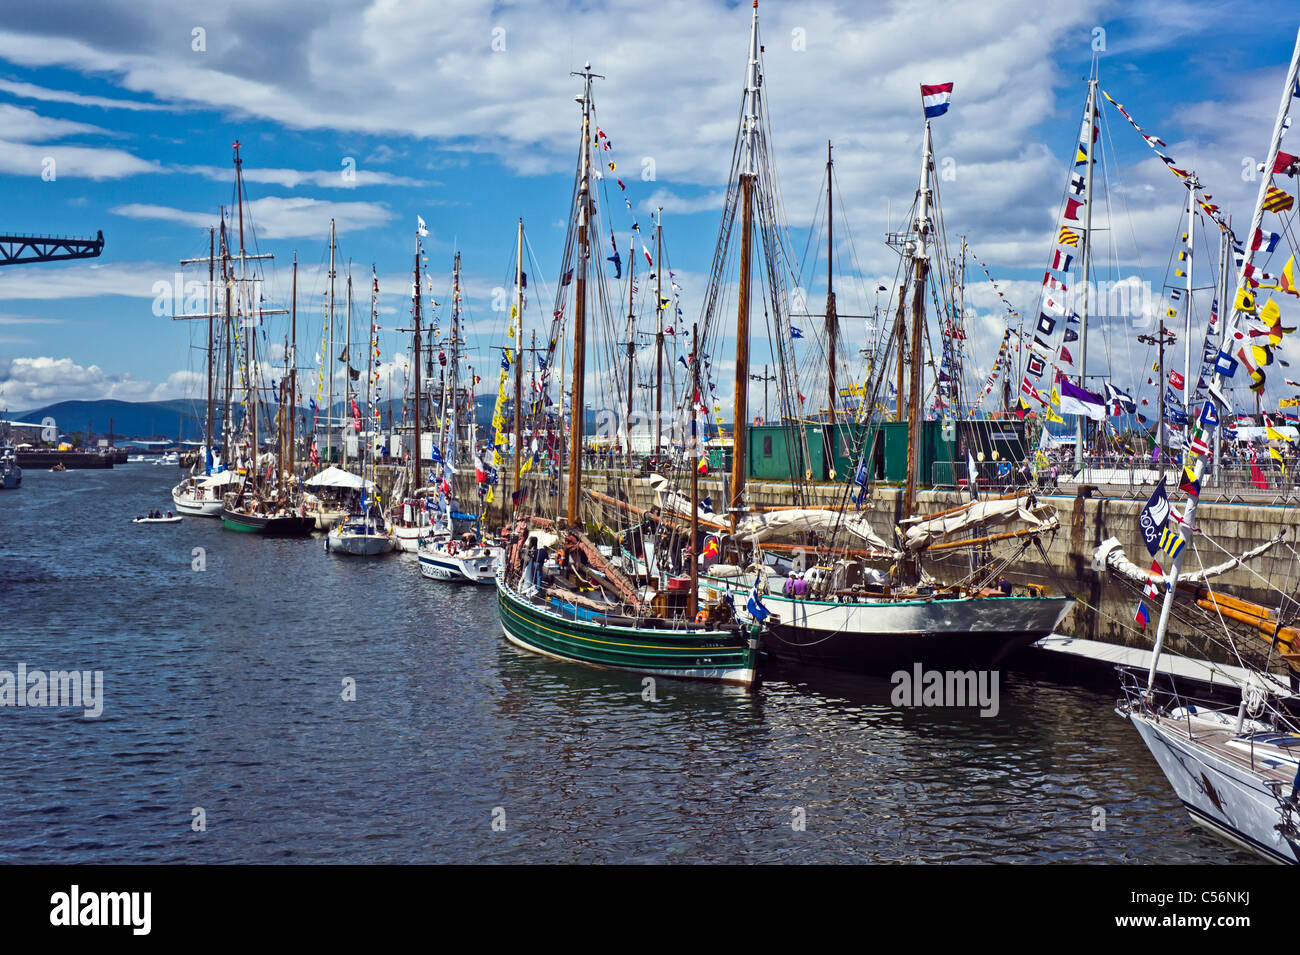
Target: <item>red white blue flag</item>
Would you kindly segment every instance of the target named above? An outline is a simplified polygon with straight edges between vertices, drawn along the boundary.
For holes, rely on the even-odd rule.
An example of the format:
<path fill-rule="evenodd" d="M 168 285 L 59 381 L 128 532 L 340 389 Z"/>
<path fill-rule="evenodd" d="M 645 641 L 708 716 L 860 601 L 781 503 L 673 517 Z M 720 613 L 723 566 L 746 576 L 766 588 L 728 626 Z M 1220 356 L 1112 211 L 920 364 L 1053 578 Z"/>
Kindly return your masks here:
<path fill-rule="evenodd" d="M 953 83 L 935 85 L 920 85 L 925 117 L 931 118 L 945 114 L 949 107 L 953 87 Z"/>

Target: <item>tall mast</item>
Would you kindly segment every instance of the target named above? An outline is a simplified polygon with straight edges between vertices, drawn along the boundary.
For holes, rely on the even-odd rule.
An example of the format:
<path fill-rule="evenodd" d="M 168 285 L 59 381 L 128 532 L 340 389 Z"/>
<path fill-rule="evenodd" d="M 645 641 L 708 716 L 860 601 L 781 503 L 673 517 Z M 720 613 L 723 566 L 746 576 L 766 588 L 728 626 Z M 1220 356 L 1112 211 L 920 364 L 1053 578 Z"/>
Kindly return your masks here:
<path fill-rule="evenodd" d="M 521 217 L 518 221 L 515 288 L 514 327 L 515 370 L 514 381 L 514 489 L 512 513 L 517 513 L 521 497 L 520 492 L 521 468 L 523 452 L 522 429 L 522 353 L 523 281 L 522 264 L 523 242 L 523 225 Z"/>
<path fill-rule="evenodd" d="M 422 362 L 420 264 L 421 251 L 419 229 L 417 228 L 413 271 L 414 287 L 414 305 L 413 309 L 414 325 L 414 417 L 413 490 L 422 487 L 421 457 L 422 453 L 421 410 L 423 394 L 421 388 L 421 378 L 420 374 Z"/>
<path fill-rule="evenodd" d="M 1231 239 L 1231 217 L 1229 217 L 1226 229 L 1220 226 L 1219 272 L 1216 293 L 1218 301 L 1217 319 L 1225 325 L 1229 307 L 1228 302 L 1230 291 L 1230 270 L 1232 258 Z M 1219 470 L 1222 451 L 1222 427 L 1214 429 L 1214 455 L 1212 467 L 1213 482 L 1217 487 L 1219 480 Z"/>
<path fill-rule="evenodd" d="M 656 223 L 656 310 L 657 322 L 656 345 L 656 374 L 655 391 L 656 395 L 655 436 L 654 454 L 659 455 L 662 449 L 662 416 L 663 412 L 662 397 L 664 338 L 662 283 L 663 264 L 662 249 L 662 207 L 659 206 Z"/>
<path fill-rule="evenodd" d="M 289 353 L 289 394 L 286 409 L 288 416 L 287 470 L 292 479 L 295 467 L 295 442 L 296 438 L 295 425 L 297 408 L 296 369 L 296 299 L 297 277 L 297 255 L 295 250 L 293 260 L 291 303 L 291 347 Z"/>
<path fill-rule="evenodd" d="M 336 271 L 335 266 L 335 220 L 331 218 L 329 250 L 330 254 L 328 304 L 327 313 L 328 338 L 327 375 L 327 425 L 326 438 L 327 448 L 326 461 L 333 464 L 332 449 L 333 419 L 334 404 L 333 399 L 334 363 L 334 308 Z"/>
<path fill-rule="evenodd" d="M 582 98 L 582 144 L 580 158 L 578 208 L 578 231 L 573 342 L 573 363 L 569 485 L 568 489 L 567 522 L 570 528 L 579 528 L 582 470 L 582 454 L 584 430 L 585 338 L 587 269 L 589 255 L 590 175 L 591 82 L 596 76 L 587 62 L 582 73 L 571 74 L 583 77 L 584 91 Z"/>
<path fill-rule="evenodd" d="M 627 402 L 624 431 L 627 441 L 625 456 L 627 466 L 631 468 L 632 454 L 631 441 L 632 427 L 634 376 L 633 370 L 635 349 L 634 342 L 634 331 L 635 325 L 633 305 L 634 278 L 635 272 L 635 234 L 629 236 L 629 263 L 627 333 L 626 354 L 627 369 L 626 376 Z"/>
<path fill-rule="evenodd" d="M 214 402 L 214 321 L 216 312 L 215 293 L 215 228 L 210 228 L 209 269 L 207 334 L 208 341 L 207 352 L 207 401 L 205 471 L 209 463 L 214 440 L 213 434 L 214 420 L 213 406 Z"/>
<path fill-rule="evenodd" d="M 346 280 L 346 314 L 345 345 L 344 354 L 348 356 L 345 365 L 344 388 L 344 415 L 346 419 L 351 413 L 351 370 L 350 335 L 352 319 L 352 304 L 353 300 L 351 267 L 349 261 L 349 273 Z M 347 442 L 343 441 L 341 451 L 343 469 L 347 467 L 348 455 Z M 357 438 L 360 450 L 360 437 L 358 433 Z"/>
<path fill-rule="evenodd" d="M 690 558 L 690 584 L 687 594 L 687 619 L 693 621 L 697 615 L 698 595 L 698 558 L 696 553 L 699 529 L 698 498 L 698 479 L 699 471 L 698 462 L 690 462 L 691 478 L 690 492 L 691 504 L 691 536 L 688 551 Z M 699 369 L 700 355 L 698 337 L 698 323 L 694 324 L 692 335 L 692 359 L 691 363 L 692 389 L 692 398 L 699 393 Z M 692 430 L 696 431 L 700 416 L 698 412 L 693 412 L 692 421 Z M 695 433 L 696 442 L 702 441 L 703 435 Z"/>
<path fill-rule="evenodd" d="M 1193 268 L 1196 208 L 1196 192 L 1198 183 L 1194 175 L 1187 184 L 1188 192 L 1188 227 L 1185 245 L 1185 282 L 1184 373 L 1184 411 L 1190 418 L 1192 389 L 1191 382 L 1191 347 Z M 1161 388 L 1166 385 L 1162 381 Z"/>
<path fill-rule="evenodd" d="M 1089 301 L 1088 296 L 1092 247 L 1093 180 L 1094 174 L 1096 127 L 1096 92 L 1098 82 L 1095 75 L 1090 79 L 1086 111 L 1087 127 L 1086 145 L 1085 194 L 1087 200 L 1084 205 L 1083 241 L 1080 306 L 1080 364 L 1079 379 L 1080 387 L 1086 388 L 1087 341 Z M 1076 415 L 1075 467 L 1077 472 L 1083 469 L 1087 420 L 1085 415 Z"/>
<path fill-rule="evenodd" d="M 923 442 L 921 438 L 923 394 L 923 361 L 925 322 L 925 291 L 928 273 L 927 237 L 929 230 L 930 169 L 932 148 L 930 122 L 925 120 L 921 176 L 917 200 L 917 215 L 914 223 L 915 249 L 912 256 L 913 268 L 912 327 L 908 417 L 908 454 L 904 510 L 905 515 L 914 514 L 917 485 L 920 476 Z"/>
<path fill-rule="evenodd" d="M 252 306 L 246 283 L 246 253 L 243 223 L 242 194 L 242 160 L 239 153 L 240 144 L 237 140 L 234 145 L 234 161 L 236 174 L 239 233 L 240 274 L 239 285 L 240 312 L 244 315 L 245 364 L 247 379 L 246 395 L 251 409 L 251 453 L 252 461 L 251 472 L 255 489 L 258 482 L 258 412 L 259 390 L 257 386 L 258 370 L 256 366 L 256 336 L 252 317 L 248 313 Z"/>
<path fill-rule="evenodd" d="M 1282 135 L 1286 126 L 1290 103 L 1300 72 L 1300 31 L 1298 31 L 1286 81 L 1283 87 L 1268 153 L 1260 180 L 1248 234 L 1253 238 L 1261 225 L 1265 199 L 1271 183 Z M 1245 251 L 1236 281 L 1238 292 L 1234 298 L 1230 320 L 1226 322 L 1219 340 L 1226 344 L 1234 340 L 1234 334 L 1248 315 L 1254 315 L 1253 296 L 1247 277 L 1253 270 L 1255 253 L 1252 241 L 1245 244 Z M 1183 560 L 1189 548 L 1184 545 L 1173 559 L 1167 575 L 1168 581 L 1155 638 L 1148 677 L 1147 694 L 1152 694 L 1160 655 L 1165 637 Z M 1181 532 L 1184 541 L 1190 541 L 1195 531 L 1195 518 L 1199 503 L 1198 496 L 1188 495 Z M 1205 457 L 1196 456 L 1192 465 L 1194 481 L 1199 481 L 1205 472 Z M 1210 395 L 1221 391 L 1226 376 L 1217 369 Z M 1246 298 L 1252 298 L 1250 311 L 1243 311 L 1240 307 Z M 1225 316 L 1229 315 L 1226 301 L 1223 310 Z"/>
<path fill-rule="evenodd" d="M 751 235 L 753 228 L 753 194 L 757 173 L 757 155 L 759 128 L 758 105 L 759 85 L 758 0 L 753 0 L 753 9 L 742 136 L 744 153 L 744 165 L 740 178 L 742 211 L 737 318 L 737 335 L 733 424 L 733 453 L 729 510 L 731 527 L 734 534 L 742 506 L 747 466 L 746 453 L 747 391 L 748 387 L 750 287 L 752 266 Z M 693 339 L 692 344 L 698 359 L 699 343 Z M 701 443 L 704 435 L 697 435 Z"/>
<path fill-rule="evenodd" d="M 833 206 L 832 177 L 833 169 L 831 143 L 828 139 L 827 148 L 827 295 L 825 315 L 828 355 L 828 425 L 826 438 L 831 471 L 835 466 L 836 401 L 837 393 L 835 372 L 838 330 L 835 294 L 833 288 L 834 247 L 833 242 Z"/>
<path fill-rule="evenodd" d="M 223 207 L 221 214 L 223 309 L 223 328 L 225 368 L 222 451 L 223 464 L 227 467 L 231 466 L 230 444 L 232 431 L 231 416 L 231 403 L 233 390 L 234 354 L 233 324 L 232 320 L 231 267 L 227 234 Z"/>

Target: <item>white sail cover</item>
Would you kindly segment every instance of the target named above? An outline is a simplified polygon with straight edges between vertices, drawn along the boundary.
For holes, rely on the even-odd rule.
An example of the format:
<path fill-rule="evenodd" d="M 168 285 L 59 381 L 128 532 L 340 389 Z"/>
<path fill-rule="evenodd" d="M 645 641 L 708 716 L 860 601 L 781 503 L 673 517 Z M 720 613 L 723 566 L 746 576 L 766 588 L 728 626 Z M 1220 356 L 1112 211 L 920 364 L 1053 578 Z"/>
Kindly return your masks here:
<path fill-rule="evenodd" d="M 366 480 L 359 476 L 337 467 L 330 466 L 304 482 L 304 486 L 355 489 L 374 488 L 373 482 Z"/>
<path fill-rule="evenodd" d="M 904 546 L 911 552 L 919 551 L 951 535 L 973 532 L 977 528 L 1006 523 L 1019 518 L 1032 529 L 1049 530 L 1060 525 L 1054 509 L 1049 506 L 1040 506 L 1030 510 L 1027 497 L 973 501 L 961 509 L 942 516 L 904 519 Z"/>
<path fill-rule="evenodd" d="M 842 527 L 875 549 L 895 553 L 895 548 L 877 535 L 864 518 L 846 516 L 836 509 L 814 508 L 791 508 L 748 515 L 739 521 L 736 528 L 736 538 L 749 544 L 757 544 L 779 535 L 802 532 L 832 532 Z M 679 493 L 665 477 L 655 474 L 649 479 L 661 511 L 689 516 L 691 512 L 691 500 Z M 720 515 L 708 514 L 709 519 L 718 520 Z"/>
<path fill-rule="evenodd" d="M 1133 563 L 1127 556 L 1117 538 L 1111 536 L 1101 543 L 1094 553 L 1093 566 L 1096 571 L 1109 567 L 1117 573 L 1141 584 L 1145 584 L 1152 580 L 1165 580 L 1164 575 L 1156 577 L 1148 570 Z M 1194 571 L 1180 573 L 1178 579 L 1180 583 L 1198 583 L 1231 571 L 1246 561 L 1262 554 L 1280 542 L 1285 535 L 1279 533 L 1269 540 L 1237 557 L 1213 566 Z"/>

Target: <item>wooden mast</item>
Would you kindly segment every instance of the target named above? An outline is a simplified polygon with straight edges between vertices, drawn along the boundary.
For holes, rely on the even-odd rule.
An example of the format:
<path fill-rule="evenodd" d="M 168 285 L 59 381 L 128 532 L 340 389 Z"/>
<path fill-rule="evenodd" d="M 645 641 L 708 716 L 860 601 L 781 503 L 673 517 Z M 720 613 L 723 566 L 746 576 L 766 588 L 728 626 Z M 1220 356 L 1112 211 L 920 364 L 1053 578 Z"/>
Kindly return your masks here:
<path fill-rule="evenodd" d="M 585 324 L 586 318 L 586 274 L 589 255 L 590 173 L 590 122 L 591 80 L 596 77 L 588 62 L 581 73 L 573 73 L 584 78 L 582 138 L 579 175 L 577 260 L 576 265 L 570 443 L 570 466 L 567 509 L 567 523 L 570 528 L 579 528 L 584 427 Z"/>
<path fill-rule="evenodd" d="M 699 531 L 698 492 L 698 479 L 699 471 L 698 462 L 691 462 L 691 475 L 690 491 L 691 505 L 691 535 L 688 550 L 690 557 L 690 583 L 687 595 L 687 619 L 693 621 L 697 613 L 698 603 L 698 556 L 696 552 Z M 697 335 L 699 323 L 694 323 L 692 335 L 693 345 L 691 367 L 693 396 L 699 392 L 699 367 L 700 355 Z M 693 415 L 693 431 L 700 418 L 699 413 Z M 696 434 L 697 441 L 703 435 Z"/>
<path fill-rule="evenodd" d="M 629 235 L 629 261 L 627 335 L 626 350 L 627 372 L 626 382 L 627 394 L 627 404 L 624 429 L 627 445 L 625 449 L 625 459 L 627 467 L 631 469 L 632 461 L 631 436 L 632 430 L 632 417 L 634 405 L 634 356 L 635 352 L 634 337 L 635 322 L 633 300 L 635 265 L 635 235 Z"/>
<path fill-rule="evenodd" d="M 513 502 L 512 513 L 517 514 L 521 499 L 521 467 L 523 454 L 522 427 L 522 355 L 523 279 L 522 264 L 523 242 L 523 225 L 521 217 L 518 221 L 514 319 L 513 323 L 514 329 L 514 463 Z"/>
<path fill-rule="evenodd" d="M 931 162 L 931 135 L 929 120 L 925 124 L 920 187 L 918 191 L 913 260 L 912 332 L 910 377 L 908 399 L 908 455 L 904 509 L 905 516 L 913 515 L 922 454 L 923 359 L 925 324 L 925 293 L 928 270 L 927 236 L 929 231 L 928 209 L 930 190 L 929 177 Z"/>
<path fill-rule="evenodd" d="M 733 449 L 729 513 L 734 534 L 742 506 L 747 464 L 746 444 L 747 400 L 749 357 L 749 339 L 750 285 L 752 265 L 751 236 L 753 229 L 753 192 L 757 174 L 757 159 L 756 154 L 759 125 L 757 98 L 759 90 L 758 1 L 753 0 L 753 8 L 743 133 L 745 154 L 744 169 L 740 176 L 742 211 L 737 318 L 737 335 L 733 424 Z M 699 343 L 693 339 L 692 345 L 698 356 Z"/>
<path fill-rule="evenodd" d="M 295 467 L 295 447 L 296 435 L 295 428 L 296 410 L 296 300 L 297 278 L 297 255 L 295 250 L 293 258 L 291 292 L 291 346 L 289 354 L 289 395 L 286 407 L 288 416 L 288 432 L 287 455 L 288 472 L 292 477 Z"/>
<path fill-rule="evenodd" d="M 833 242 L 833 194 L 832 177 L 833 169 L 831 143 L 828 139 L 827 148 L 827 296 L 825 317 L 828 354 L 828 422 L 826 441 L 829 456 L 830 477 L 834 480 L 836 456 L 836 409 L 837 389 L 836 382 L 836 359 L 838 332 L 838 323 L 833 282 L 834 247 Z"/>

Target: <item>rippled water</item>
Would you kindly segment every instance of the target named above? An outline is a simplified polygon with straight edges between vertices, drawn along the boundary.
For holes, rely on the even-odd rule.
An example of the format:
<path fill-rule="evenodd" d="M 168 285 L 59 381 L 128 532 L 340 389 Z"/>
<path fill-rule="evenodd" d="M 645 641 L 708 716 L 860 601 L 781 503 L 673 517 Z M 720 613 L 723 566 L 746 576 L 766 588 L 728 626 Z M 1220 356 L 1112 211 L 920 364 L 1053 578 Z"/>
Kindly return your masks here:
<path fill-rule="evenodd" d="M 327 555 L 319 541 L 273 541 L 223 531 L 218 521 L 187 517 L 181 525 L 132 526 L 128 518 L 168 502 L 178 469 L 145 463 L 105 471 L 27 472 L 22 490 L 0 493 L 0 667 L 104 670 L 104 715 L 86 720 L 80 710 L 0 708 L 6 783 L 0 787 L 0 862 L 372 862 L 507 861 L 934 862 L 1242 862 L 1254 859 L 1193 827 L 1134 731 L 1112 711 L 1114 695 L 1005 674 L 998 718 L 980 718 L 974 710 L 894 708 L 888 682 L 809 672 L 774 672 L 755 694 L 660 680 L 656 702 L 643 700 L 641 679 L 547 661 L 511 647 L 500 635 L 493 591 L 424 581 L 409 555 L 369 561 Z M 1092 831 L 1095 806 L 1107 812 L 1105 832 Z M 356 680 L 356 702 L 341 700 L 346 678 Z M 191 830 L 196 806 L 206 813 L 206 832 Z M 205 551 L 206 571 L 191 569 L 195 547 Z M 806 814 L 806 830 L 791 828 L 797 809 Z"/>

